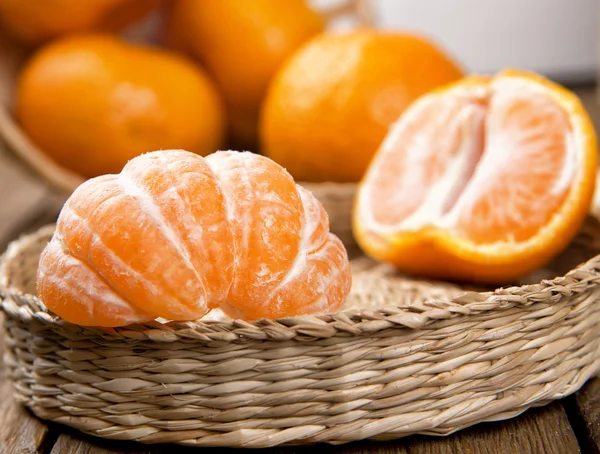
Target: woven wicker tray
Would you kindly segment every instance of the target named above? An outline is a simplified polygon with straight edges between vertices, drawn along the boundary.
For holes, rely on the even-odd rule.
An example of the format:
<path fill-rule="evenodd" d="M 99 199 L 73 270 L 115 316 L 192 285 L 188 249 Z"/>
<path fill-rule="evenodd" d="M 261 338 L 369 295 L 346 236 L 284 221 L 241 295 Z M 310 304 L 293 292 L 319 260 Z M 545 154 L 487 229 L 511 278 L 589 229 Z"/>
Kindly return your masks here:
<path fill-rule="evenodd" d="M 444 435 L 480 422 L 506 419 L 574 392 L 600 370 L 600 223 L 591 216 L 578 237 L 555 263 L 527 280 L 534 283 L 488 291 L 411 279 L 358 255 L 353 260 L 354 286 L 346 308 L 338 314 L 255 321 L 202 321 L 191 323 L 151 323 L 116 329 L 92 329 L 73 326 L 48 313 L 35 294 L 35 275 L 39 254 L 51 235 L 52 225 L 10 244 L 0 271 L 1 309 L 5 312 L 6 362 L 17 399 L 43 419 L 65 424 L 100 437 L 154 443 L 255 448 L 321 442 L 336 444 L 365 439 L 388 440 L 414 434 Z"/>

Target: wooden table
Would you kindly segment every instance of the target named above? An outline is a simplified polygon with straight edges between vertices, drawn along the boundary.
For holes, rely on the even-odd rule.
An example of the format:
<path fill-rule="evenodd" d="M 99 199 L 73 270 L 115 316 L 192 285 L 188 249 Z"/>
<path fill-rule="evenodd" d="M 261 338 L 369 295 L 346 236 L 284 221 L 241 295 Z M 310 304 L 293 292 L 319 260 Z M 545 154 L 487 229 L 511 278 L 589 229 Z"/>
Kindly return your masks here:
<path fill-rule="evenodd" d="M 262 453 L 306 453 L 313 452 L 366 454 L 443 453 L 453 454 L 504 453 L 508 454 L 545 453 L 567 454 L 574 453 L 600 453 L 600 378 L 591 380 L 576 394 L 542 408 L 532 409 L 514 419 L 502 422 L 481 424 L 447 437 L 428 437 L 416 436 L 385 443 L 363 442 L 334 447 L 330 446 L 265 449 Z M 12 396 L 11 384 L 7 381 L 5 367 L 0 360 L 0 454 L 10 453 L 79 454 L 200 452 L 176 446 L 148 446 L 140 444 L 108 441 L 87 436 L 62 426 L 45 424 L 15 402 Z M 4 250 L 9 241 L 24 233 L 54 221 L 66 196 L 55 191 L 28 170 L 13 156 L 0 146 L 0 251 Z M 578 91 L 600 130 L 600 105 L 596 103 L 593 88 L 583 88 Z M 217 450 L 203 449 L 203 453 Z M 0 339 L 0 352 L 4 349 Z"/>

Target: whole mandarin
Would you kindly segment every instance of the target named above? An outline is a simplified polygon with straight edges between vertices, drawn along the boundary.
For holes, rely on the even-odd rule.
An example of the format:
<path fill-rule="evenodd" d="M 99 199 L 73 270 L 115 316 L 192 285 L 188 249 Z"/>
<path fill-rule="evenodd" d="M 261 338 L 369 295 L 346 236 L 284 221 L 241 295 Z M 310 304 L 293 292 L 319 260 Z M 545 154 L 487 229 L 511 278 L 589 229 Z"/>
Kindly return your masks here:
<path fill-rule="evenodd" d="M 269 83 L 283 62 L 302 44 L 325 29 L 325 22 L 318 12 L 312 9 L 306 0 L 285 0 L 285 7 L 280 0 L 175 0 L 168 3 L 168 11 L 165 29 L 166 41 L 169 45 L 186 52 L 198 59 L 215 81 L 226 102 L 231 139 L 236 147 L 253 148 L 257 145 L 259 112 Z"/>
<path fill-rule="evenodd" d="M 14 0 L 0 0 L 0 21 L 10 33 L 21 41 L 30 45 L 38 45 L 49 40 L 68 34 L 79 33 L 91 31 L 117 31 L 146 15 L 160 4 L 160 0 Z"/>
<path fill-rule="evenodd" d="M 418 97 L 436 87 L 461 77 L 462 72 L 458 65 L 433 42 L 412 34 L 362 29 L 341 33 L 325 33 L 315 38 L 301 48 L 285 63 L 272 82 L 263 108 L 261 124 L 262 152 L 287 168 L 296 180 L 318 182 L 326 181 L 356 182 L 361 178 L 392 122 Z"/>
<path fill-rule="evenodd" d="M 26 65 L 19 79 L 16 96 L 16 116 L 23 129 L 39 148 L 62 166 L 88 178 L 104 174 L 119 172 L 128 160 L 151 149 L 183 148 L 204 156 L 217 150 L 223 142 L 225 124 L 222 102 L 211 81 L 201 69 L 183 57 L 165 50 L 126 43 L 110 35 L 91 34 L 69 37 L 56 41 L 40 49 Z"/>

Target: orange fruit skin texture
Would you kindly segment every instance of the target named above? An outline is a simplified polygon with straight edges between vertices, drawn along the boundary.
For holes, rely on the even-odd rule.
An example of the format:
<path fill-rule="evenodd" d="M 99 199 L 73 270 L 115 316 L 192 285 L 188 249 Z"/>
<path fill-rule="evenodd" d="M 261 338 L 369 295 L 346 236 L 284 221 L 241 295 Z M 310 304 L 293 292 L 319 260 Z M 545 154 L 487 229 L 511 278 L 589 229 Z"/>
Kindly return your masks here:
<path fill-rule="evenodd" d="M 526 130 L 522 138 L 551 141 L 543 142 L 536 160 L 528 163 L 518 161 L 519 156 L 513 153 L 510 161 L 495 169 L 503 180 L 493 204 L 487 204 L 485 185 L 473 187 L 482 195 L 459 219 L 458 229 L 427 224 L 412 229 L 387 226 L 376 228 L 368 221 L 378 200 L 391 199 L 402 185 L 402 174 L 390 175 L 395 181 L 383 182 L 380 178 L 382 174 L 377 161 L 386 146 L 385 141 L 358 188 L 353 215 L 354 234 L 363 251 L 377 260 L 393 264 L 401 271 L 423 276 L 489 284 L 505 285 L 514 283 L 546 264 L 566 247 L 579 231 L 589 212 L 595 189 L 597 161 L 597 140 L 592 122 L 578 98 L 571 92 L 534 73 L 508 69 L 500 73 L 494 78 L 472 76 L 434 91 L 430 95 L 443 97 L 452 90 L 480 91 L 497 80 L 510 79 L 526 82 L 536 87 L 543 95 L 528 101 L 528 94 L 520 93 L 513 103 L 505 104 L 506 123 L 533 129 L 531 133 Z M 563 127 L 569 128 L 575 135 L 576 152 L 572 180 L 563 194 L 553 195 L 550 190 L 552 175 L 540 177 L 546 169 L 550 172 L 557 172 L 565 165 Z M 535 198 L 520 206 L 503 205 L 502 197 L 510 197 L 510 187 L 518 186 L 522 181 L 532 191 Z M 540 223 L 535 231 L 522 230 L 517 218 L 531 220 L 540 215 Z M 391 137 L 389 144 L 396 162 L 402 159 L 403 145 Z M 505 224 L 493 225 L 495 213 L 511 213 L 518 222 L 505 220 Z M 545 119 L 535 115 L 544 108 L 539 102 L 553 102 L 548 108 L 552 116 Z M 503 241 L 499 238 L 508 232 L 502 229 L 513 229 L 514 241 Z M 372 191 L 377 184 L 387 184 L 388 192 Z M 406 197 L 414 199 L 420 188 L 414 186 Z M 452 132 L 447 129 L 437 132 L 438 137 L 448 137 Z M 497 153 L 508 154 L 514 151 L 509 148 L 498 148 Z M 490 218 L 492 223 L 484 230 L 479 228 Z M 442 149 L 426 150 L 433 155 L 439 155 Z M 521 109 L 525 109 L 526 115 L 519 117 Z M 483 218 L 483 223 L 474 222 L 478 217 Z M 390 137 L 396 133 L 392 127 Z M 410 169 L 413 174 L 420 169 Z M 513 159 L 517 164 L 511 167 Z M 412 106 L 404 114 L 411 112 Z"/>
<path fill-rule="evenodd" d="M 247 319 L 274 318 L 339 310 L 352 287 L 348 256 L 342 242 L 329 231 L 327 214 L 313 194 L 296 184 L 286 171 L 268 158 L 251 153 L 217 152 L 205 158 L 183 150 L 165 150 L 145 154 L 131 160 L 119 174 L 96 177 L 80 185 L 66 202 L 60 214 L 54 236 L 41 254 L 37 278 L 38 295 L 49 309 L 71 323 L 87 326 L 120 326 L 162 318 L 173 320 L 193 320 L 201 318 L 212 308 L 220 307 L 231 316 Z"/>
<path fill-rule="evenodd" d="M 260 132 L 262 149 L 265 155 L 280 163 L 299 181 L 313 181 L 358 182 L 362 176 L 390 126 L 413 100 L 431 89 L 460 78 L 463 74 L 462 69 L 434 43 L 415 35 L 364 29 L 343 33 L 329 33 L 318 36 L 298 50 L 282 67 L 272 82 L 263 107 Z"/>
<path fill-rule="evenodd" d="M 270 81 L 283 62 L 304 42 L 324 30 L 325 22 L 317 12 L 310 8 L 305 0 L 285 0 L 285 7 L 280 0 L 176 0 L 168 3 L 168 11 L 165 29 L 165 40 L 168 45 L 191 54 L 198 59 L 215 81 L 226 102 L 232 146 L 238 149 L 254 149 L 257 144 L 259 111 Z"/>
<path fill-rule="evenodd" d="M 19 40 L 30 45 L 37 45 L 66 34 L 94 31 L 114 32 L 141 18 L 159 5 L 160 0 L 17 0 L 0 0 L 0 22 Z"/>
<path fill-rule="evenodd" d="M 182 148 L 205 156 L 219 149 L 224 137 L 224 114 L 222 102 L 212 83 L 201 69 L 183 57 L 164 50 L 125 43 L 112 36 L 101 34 L 90 34 L 63 38 L 42 48 L 26 65 L 18 82 L 16 98 L 16 116 L 28 136 L 47 154 L 62 166 L 88 178 L 120 171 L 128 160 L 149 150 L 158 149 Z"/>

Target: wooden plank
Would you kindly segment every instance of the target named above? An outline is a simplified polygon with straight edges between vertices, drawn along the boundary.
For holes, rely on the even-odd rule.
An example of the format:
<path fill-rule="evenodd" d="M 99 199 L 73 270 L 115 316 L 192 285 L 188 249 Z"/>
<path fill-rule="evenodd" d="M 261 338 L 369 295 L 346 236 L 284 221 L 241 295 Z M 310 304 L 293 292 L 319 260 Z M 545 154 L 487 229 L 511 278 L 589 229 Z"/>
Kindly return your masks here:
<path fill-rule="evenodd" d="M 533 409 L 514 419 L 500 422 L 482 424 L 446 437 L 430 437 L 418 436 L 387 442 L 372 442 L 368 441 L 337 446 L 322 445 L 265 449 L 253 451 L 264 454 L 310 454 L 315 451 L 325 454 L 343 453 L 350 454 L 513 454 L 543 453 L 550 454 L 568 454 L 580 452 L 577 440 L 561 404 L 557 402 L 543 408 Z M 62 434 L 58 439 L 51 454 L 140 454 L 144 453 L 163 454 L 174 452 L 190 454 L 197 451 L 192 448 L 188 449 L 174 446 L 152 446 L 103 440 L 79 434 Z M 202 449 L 203 452 L 217 452 L 216 449 Z"/>
<path fill-rule="evenodd" d="M 600 378 L 596 378 L 591 380 L 579 391 L 570 399 L 568 408 L 572 423 L 579 436 L 582 445 L 585 449 L 585 452 L 594 453 L 600 453 Z"/>
<path fill-rule="evenodd" d="M 120 454 L 124 453 L 126 448 L 123 446 L 119 447 L 116 443 L 102 440 L 96 441 L 91 437 L 82 438 L 84 436 L 72 435 L 64 433 L 59 436 L 50 454 Z M 141 454 L 149 451 L 144 450 L 144 446 L 140 445 L 138 450 L 134 451 L 128 451 L 131 453 Z"/>
<path fill-rule="evenodd" d="M 517 418 L 500 422 L 485 423 L 457 433 L 446 439 L 437 440 L 430 438 L 416 437 L 406 446 L 409 454 L 468 454 L 472 453 L 491 454 L 523 454 L 532 453 L 561 454 L 580 453 L 580 448 L 577 439 L 564 410 L 560 402 L 555 402 L 545 407 L 532 409 Z"/>
<path fill-rule="evenodd" d="M 147 446 L 142 444 L 125 442 L 119 442 L 98 439 L 79 434 L 60 434 L 50 454 L 169 454 L 175 452 L 179 454 L 194 454 L 200 452 L 208 454 L 214 454 L 221 452 L 239 453 L 246 451 L 239 449 L 205 448 L 182 447 L 175 445 L 165 445 Z M 315 452 L 326 454 L 342 453 L 347 454 L 410 454 L 400 441 L 383 443 L 367 442 L 361 442 L 338 446 L 325 445 L 293 447 L 261 449 L 251 450 L 254 454 L 307 454 Z"/>
<path fill-rule="evenodd" d="M 6 377 L 4 367 L 2 362 L 0 362 L 0 454 L 32 453 L 45 452 L 47 447 L 53 443 L 53 434 L 49 431 L 48 427 L 22 407 L 13 397 L 12 386 Z"/>

